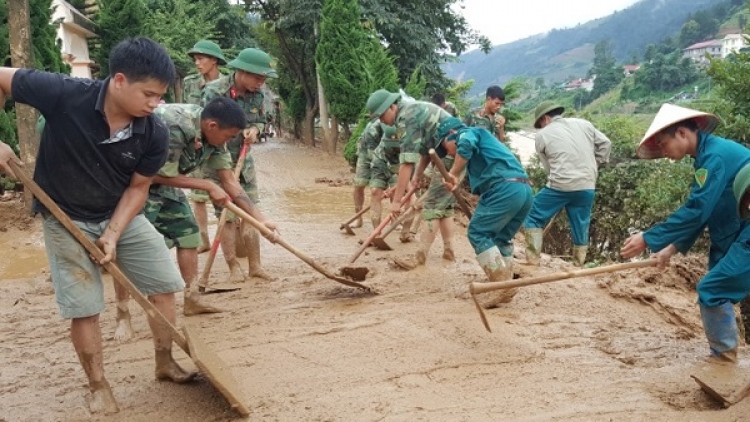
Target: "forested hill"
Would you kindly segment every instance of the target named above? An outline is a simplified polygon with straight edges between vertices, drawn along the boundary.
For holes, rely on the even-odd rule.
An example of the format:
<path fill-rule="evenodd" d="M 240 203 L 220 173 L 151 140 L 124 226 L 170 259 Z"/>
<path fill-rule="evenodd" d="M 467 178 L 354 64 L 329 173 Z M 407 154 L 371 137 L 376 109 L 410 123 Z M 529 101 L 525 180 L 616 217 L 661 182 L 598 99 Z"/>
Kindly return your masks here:
<path fill-rule="evenodd" d="M 513 78 L 523 76 L 532 79 L 543 77 L 547 83 L 561 82 L 570 77 L 583 77 L 591 67 L 595 45 L 602 40 L 609 39 L 615 55 L 619 62 L 626 62 L 634 53 L 641 58 L 646 45 L 657 43 L 679 31 L 689 14 L 726 1 L 722 0 L 643 0 L 617 13 L 567 29 L 555 29 L 546 34 L 537 35 L 507 44 L 494 46 L 489 55 L 476 50 L 459 57 L 459 62 L 445 64 L 444 69 L 449 77 L 461 80 L 475 79 L 471 94 L 477 94 L 493 83 L 503 85 Z M 571 7 L 575 7 L 575 2 L 571 2 Z"/>

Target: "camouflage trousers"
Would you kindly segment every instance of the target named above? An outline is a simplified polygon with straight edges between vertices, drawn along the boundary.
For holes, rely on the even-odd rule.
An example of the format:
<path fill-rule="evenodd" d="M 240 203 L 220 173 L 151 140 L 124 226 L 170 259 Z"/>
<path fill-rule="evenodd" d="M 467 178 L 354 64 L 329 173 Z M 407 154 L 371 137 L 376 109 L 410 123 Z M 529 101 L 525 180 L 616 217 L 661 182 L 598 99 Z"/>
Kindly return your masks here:
<path fill-rule="evenodd" d="M 175 246 L 179 248 L 188 249 L 198 248 L 200 241 L 199 229 L 187 198 L 181 189 L 162 185 L 152 185 L 144 209 L 145 216 L 164 238 L 166 245 L 170 248 Z"/>
<path fill-rule="evenodd" d="M 241 170 L 239 182 L 245 192 L 254 204 L 259 204 L 258 185 L 253 155 L 249 153 L 246 156 L 242 171 Z M 209 202 L 210 200 L 208 193 L 202 190 L 192 190 L 190 199 L 195 202 Z M 205 178 L 209 179 L 220 185 L 220 180 L 215 170 L 207 169 L 204 170 Z M 214 205 L 215 217 L 219 218 L 223 209 L 222 207 Z M 232 222 L 236 220 L 236 216 L 232 213 L 228 211 L 227 216 L 227 221 Z"/>
<path fill-rule="evenodd" d="M 372 151 L 368 150 L 363 150 L 358 152 L 358 156 L 356 165 L 354 181 L 354 185 L 357 187 L 363 187 L 368 186 L 371 176 Z"/>
<path fill-rule="evenodd" d="M 399 164 L 390 164 L 388 161 L 374 157 L 371 163 L 369 185 L 372 188 L 382 189 L 384 190 L 396 184 L 398 176 Z"/>
<path fill-rule="evenodd" d="M 454 207 L 456 203 L 453 193 L 446 188 L 443 183 L 443 177 L 437 169 L 431 168 L 426 172 L 432 172 L 429 176 L 430 182 L 423 205 L 422 216 L 425 221 L 451 217 L 455 215 Z M 446 156 L 442 160 L 447 170 L 450 170 L 454 161 L 454 157 Z M 463 172 L 460 178 L 463 178 Z"/>

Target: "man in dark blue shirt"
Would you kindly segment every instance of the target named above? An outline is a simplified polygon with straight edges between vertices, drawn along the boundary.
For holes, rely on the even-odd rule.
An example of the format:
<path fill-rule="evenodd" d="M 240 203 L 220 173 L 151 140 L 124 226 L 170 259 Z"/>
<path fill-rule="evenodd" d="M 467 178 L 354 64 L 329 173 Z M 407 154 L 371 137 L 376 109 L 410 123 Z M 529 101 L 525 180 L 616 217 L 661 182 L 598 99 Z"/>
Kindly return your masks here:
<path fill-rule="evenodd" d="M 0 68 L 0 99 L 10 95 L 17 101 L 37 108 L 46 120 L 37 157 L 34 179 L 49 195 L 102 250 L 105 256 L 98 264 L 115 261 L 159 310 L 174 324 L 176 319 L 174 293 L 183 289 L 184 284 L 161 236 L 142 214 L 151 181 L 166 161 L 168 148 L 168 133 L 163 121 L 151 115 L 176 75 L 174 66 L 164 47 L 147 38 L 126 39 L 113 48 L 110 55 L 110 76 L 103 81 L 86 80 L 29 69 Z M 104 376 L 99 315 L 104 309 L 103 288 L 99 269 L 85 250 L 60 223 L 41 204 L 35 203 L 34 210 L 42 214 L 45 244 L 57 301 L 63 318 L 71 319 L 71 340 L 88 378 L 92 411 L 117 412 L 118 408 L 110 387 Z M 171 353 L 172 338 L 169 332 L 151 322 L 154 339 L 157 378 L 185 382 L 195 376 L 176 365 Z M 7 162 L 7 146 L 1 145 L 0 160 Z"/>

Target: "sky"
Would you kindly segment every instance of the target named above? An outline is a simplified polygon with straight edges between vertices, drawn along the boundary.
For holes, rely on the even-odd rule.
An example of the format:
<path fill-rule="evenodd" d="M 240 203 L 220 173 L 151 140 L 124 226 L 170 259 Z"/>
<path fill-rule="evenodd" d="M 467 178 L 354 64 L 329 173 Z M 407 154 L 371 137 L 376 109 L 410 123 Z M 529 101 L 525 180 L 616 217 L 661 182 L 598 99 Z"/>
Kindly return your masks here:
<path fill-rule="evenodd" d="M 459 11 L 467 20 L 469 26 L 491 40 L 492 45 L 503 44 L 548 31 L 556 28 L 560 29 L 569 27 L 611 14 L 615 11 L 622 10 L 640 0 L 575 0 L 571 1 L 549 0 L 524 0 L 509 2 L 498 0 L 463 0 L 464 9 Z"/>

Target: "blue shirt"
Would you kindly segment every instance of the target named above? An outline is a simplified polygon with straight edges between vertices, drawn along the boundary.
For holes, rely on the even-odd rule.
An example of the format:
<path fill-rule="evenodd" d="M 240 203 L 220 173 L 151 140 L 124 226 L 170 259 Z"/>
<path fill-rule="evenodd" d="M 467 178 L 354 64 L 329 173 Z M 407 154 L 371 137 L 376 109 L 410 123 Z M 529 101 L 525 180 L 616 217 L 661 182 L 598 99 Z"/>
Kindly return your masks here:
<path fill-rule="evenodd" d="M 509 148 L 502 143 L 484 128 L 470 127 L 459 130 L 457 142 L 457 154 L 467 160 L 467 172 L 472 193 L 479 195 L 490 190 L 494 184 L 509 178 L 528 178 L 521 164 Z"/>
<path fill-rule="evenodd" d="M 644 232 L 644 240 L 651 250 L 658 251 L 673 243 L 681 253 L 686 253 L 692 246 L 707 225 L 711 244 L 709 256 L 709 268 L 713 267 L 726 253 L 746 223 L 741 222 L 737 210 L 737 204 L 733 194 L 732 186 L 737 172 L 750 161 L 750 150 L 736 142 L 713 135 L 699 132 L 697 151 L 694 164 L 696 176 L 691 186 L 690 194 L 686 202 L 663 222 Z"/>

